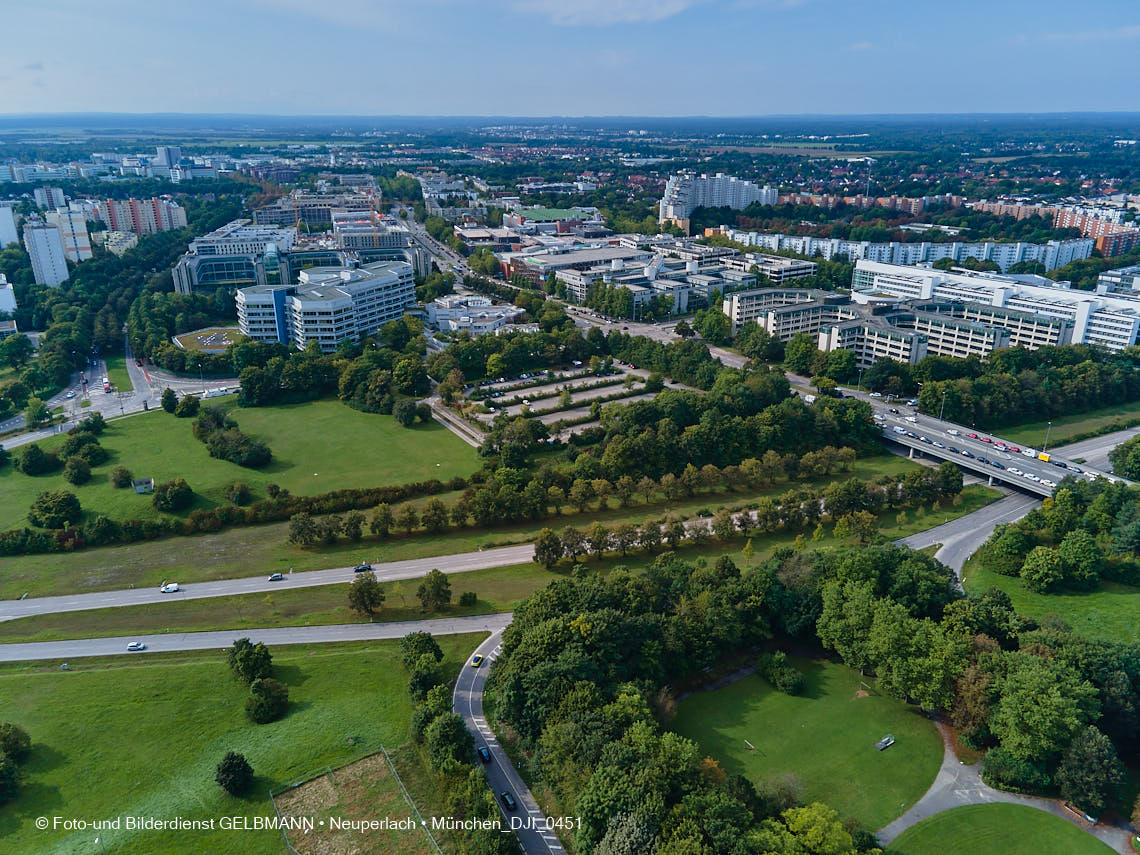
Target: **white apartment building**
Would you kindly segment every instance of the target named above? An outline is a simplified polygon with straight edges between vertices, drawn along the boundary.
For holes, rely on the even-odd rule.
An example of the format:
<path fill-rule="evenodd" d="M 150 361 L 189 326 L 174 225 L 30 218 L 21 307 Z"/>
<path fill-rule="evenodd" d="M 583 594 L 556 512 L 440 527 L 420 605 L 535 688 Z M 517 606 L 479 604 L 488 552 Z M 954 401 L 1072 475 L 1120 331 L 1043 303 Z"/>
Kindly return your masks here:
<path fill-rule="evenodd" d="M 66 259 L 74 264 L 92 258 L 92 251 L 90 237 L 87 230 L 85 214 L 81 211 L 65 207 L 61 207 L 52 212 L 48 212 L 45 216 L 46 221 L 58 228 Z"/>
<path fill-rule="evenodd" d="M 51 186 L 43 186 L 34 189 L 33 194 L 35 203 L 40 210 L 44 210 L 55 209 L 66 205 L 66 200 L 62 188 Z"/>
<path fill-rule="evenodd" d="M 385 261 L 352 268 L 312 268 L 300 272 L 296 285 L 256 286 L 238 290 L 236 297 L 239 325 L 242 333 L 256 340 L 291 344 L 303 350 L 310 341 L 316 341 L 323 352 L 333 352 L 343 340 L 359 341 L 361 337 L 375 334 L 383 324 L 400 317 L 414 300 L 414 277 L 412 265 L 401 261 Z"/>
<path fill-rule="evenodd" d="M 102 218 L 111 231 L 132 232 L 139 235 L 149 234 L 186 227 L 187 221 L 185 209 L 171 200 L 162 198 L 140 199 L 130 199 L 121 200 L 108 199 L 101 202 Z"/>
<path fill-rule="evenodd" d="M 4 274 L 0 273 L 0 315 L 15 313 L 17 304 L 13 287 L 7 280 Z M 15 320 L 11 319 L 0 319 L 0 340 L 18 332 Z"/>
<path fill-rule="evenodd" d="M 1096 293 L 1072 289 L 1068 283 L 1056 283 L 1039 276 L 1006 276 L 962 270 L 946 271 L 861 260 L 857 262 L 852 285 L 854 292 L 892 295 L 909 299 L 936 300 L 1005 308 L 1071 323 L 1071 343 L 1090 344 L 1118 350 L 1134 345 L 1140 332 L 1140 295 Z"/>
<path fill-rule="evenodd" d="M 103 244 L 107 251 L 120 257 L 128 251 L 138 245 L 139 240 L 138 235 L 132 232 L 111 231 L 102 233 L 103 239 Z"/>
<path fill-rule="evenodd" d="M 676 222 L 686 229 L 692 212 L 698 207 L 729 207 L 735 209 L 742 209 L 753 203 L 776 205 L 778 200 L 778 190 L 769 186 L 761 187 L 749 181 L 720 173 L 710 176 L 706 174 L 697 175 L 691 172 L 683 172 L 672 176 L 668 179 L 663 197 L 659 203 L 659 222 Z"/>
<path fill-rule="evenodd" d="M 10 244 L 18 242 L 18 235 L 13 207 L 6 205 L 0 204 L 0 249 L 2 249 Z"/>
<path fill-rule="evenodd" d="M 411 243 L 410 234 L 406 227 L 387 221 L 376 212 L 368 210 L 362 211 L 332 211 L 331 218 L 334 237 L 338 247 L 346 249 L 403 249 Z"/>
<path fill-rule="evenodd" d="M 36 220 L 25 223 L 23 232 L 24 244 L 29 256 L 36 283 L 56 287 L 67 281 L 69 275 L 59 228 L 51 224 Z"/>
<path fill-rule="evenodd" d="M 852 262 L 864 260 L 900 265 L 915 265 L 947 258 L 963 263 L 967 258 L 992 261 L 1004 271 L 1014 264 L 1027 261 L 1038 262 L 1048 271 L 1090 256 L 1096 243 L 1091 237 L 1060 241 L 1053 240 L 1045 244 L 985 242 L 968 243 L 964 242 L 938 243 L 925 242 L 909 243 L 892 242 L 882 243 L 743 231 L 721 226 L 719 231 L 733 241 L 771 251 L 788 250 L 804 256 L 818 256 L 828 260 L 838 258 Z"/>

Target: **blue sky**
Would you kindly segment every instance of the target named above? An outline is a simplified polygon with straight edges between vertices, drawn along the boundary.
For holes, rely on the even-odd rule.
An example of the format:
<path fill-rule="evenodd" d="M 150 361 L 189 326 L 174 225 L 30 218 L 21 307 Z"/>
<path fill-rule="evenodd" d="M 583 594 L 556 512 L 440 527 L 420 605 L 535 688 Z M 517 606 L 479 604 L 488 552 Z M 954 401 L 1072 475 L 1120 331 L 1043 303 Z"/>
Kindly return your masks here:
<path fill-rule="evenodd" d="M 527 115 L 719 115 L 1140 110 L 1135 58 L 1140 50 L 1140 3 L 1135 0 L 949 0 L 371 0 L 42 0 L 8 5 L 0 19 L 0 113 L 86 111 L 310 114 Z"/>

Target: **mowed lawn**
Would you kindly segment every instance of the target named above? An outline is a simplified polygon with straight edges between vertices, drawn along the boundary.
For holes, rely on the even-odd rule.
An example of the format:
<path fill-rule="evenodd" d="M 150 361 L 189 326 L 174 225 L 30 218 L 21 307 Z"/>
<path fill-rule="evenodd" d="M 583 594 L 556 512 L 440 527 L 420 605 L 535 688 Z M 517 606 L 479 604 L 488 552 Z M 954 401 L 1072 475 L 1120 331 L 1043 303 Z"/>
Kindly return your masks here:
<path fill-rule="evenodd" d="M 1049 431 L 1049 448 L 1060 446 L 1072 437 L 1102 428 L 1107 425 L 1118 425 L 1122 430 L 1128 421 L 1140 418 L 1140 402 L 1107 407 L 1083 413 L 1057 417 L 1052 420 L 1052 429 L 1049 430 L 1048 419 L 1012 427 L 997 429 L 996 434 L 1007 440 L 1037 448 L 1042 446 L 1047 431 Z"/>
<path fill-rule="evenodd" d="M 997 587 L 1009 594 L 1016 612 L 1039 620 L 1046 615 L 1057 615 L 1078 634 L 1088 638 L 1129 643 L 1140 643 L 1140 589 L 1112 582 L 1103 582 L 1098 590 L 1087 592 L 1068 591 L 1046 594 L 1037 594 L 1026 589 L 1019 578 L 1000 575 L 984 569 L 977 558 L 970 558 L 963 567 L 964 585 L 967 592 L 978 595 L 991 587 Z"/>
<path fill-rule="evenodd" d="M 1109 855 L 1115 851 L 1085 831 L 1062 819 L 1031 807 L 998 803 L 964 806 L 929 817 L 901 834 L 886 850 L 887 855 L 944 855 L 951 852 L 978 855 Z"/>
<path fill-rule="evenodd" d="M 942 740 L 933 724 L 918 710 L 875 690 L 874 681 L 841 664 L 795 657 L 792 661 L 808 678 L 803 695 L 792 697 L 779 692 L 758 676 L 752 674 L 722 689 L 697 693 L 680 702 L 673 729 L 694 740 L 729 773 L 742 773 L 755 783 L 791 772 L 803 782 L 805 799 L 823 801 L 872 831 L 897 818 L 923 795 L 935 778 L 943 756 Z M 898 742 L 883 752 L 876 750 L 874 742 L 891 733 Z M 873 688 L 867 694 L 864 681 Z M 746 740 L 756 748 L 749 751 Z"/>
<path fill-rule="evenodd" d="M 124 356 L 109 356 L 105 359 L 108 379 L 116 391 L 125 392 L 130 392 L 133 388 L 127 368 Z M 99 378 L 92 378 L 92 388 L 95 389 Z M 101 392 L 102 387 L 98 387 L 96 391 Z"/>
<path fill-rule="evenodd" d="M 196 493 L 195 508 L 207 508 L 225 502 L 224 488 L 237 480 L 249 483 L 255 500 L 266 497 L 265 487 L 272 482 L 297 494 L 310 495 L 346 488 L 371 487 L 469 474 L 479 467 L 476 451 L 435 422 L 403 429 L 390 416 L 358 412 L 333 399 L 302 404 L 229 410 L 243 431 L 267 443 L 273 453 L 273 461 L 263 469 L 250 469 L 210 457 L 205 445 L 193 437 L 192 422 L 161 411 L 111 421 L 99 441 L 110 453 L 110 459 L 94 469 L 91 481 L 79 487 L 66 483 L 61 474 L 26 476 L 9 466 L 0 469 L 0 531 L 27 525 L 27 510 L 41 491 L 65 488 L 77 493 L 85 513 L 100 512 L 117 519 L 158 517 L 149 496 L 136 494 L 130 489 L 116 489 L 110 484 L 109 474 L 116 465 L 126 466 L 136 478 L 151 477 L 158 483 L 183 476 Z M 61 447 L 64 436 L 42 442 L 45 451 Z"/>
<path fill-rule="evenodd" d="M 92 852 L 94 833 L 36 830 L 35 818 L 55 815 L 92 820 L 126 815 L 207 820 L 225 815 L 255 816 L 272 815 L 268 791 L 335 767 L 381 744 L 394 748 L 407 739 L 411 708 L 397 640 L 343 645 L 287 646 L 273 648 L 275 677 L 289 686 L 291 706 L 283 720 L 255 726 L 243 715 L 247 688 L 232 677 L 221 651 L 83 661 L 62 672 L 52 663 L 11 665 L 0 669 L 0 721 L 16 721 L 27 729 L 34 743 L 18 798 L 0 808 L 0 835 L 3 851 L 28 855 Z M 108 851 L 125 855 L 182 855 L 186 852 L 279 855 L 283 848 L 280 831 L 217 831 L 133 832 L 111 830 L 99 832 Z M 239 800 L 226 795 L 214 781 L 215 766 L 229 749 L 244 753 L 257 775 L 255 792 Z M 441 637 L 447 676 L 453 676 L 483 635 Z"/>

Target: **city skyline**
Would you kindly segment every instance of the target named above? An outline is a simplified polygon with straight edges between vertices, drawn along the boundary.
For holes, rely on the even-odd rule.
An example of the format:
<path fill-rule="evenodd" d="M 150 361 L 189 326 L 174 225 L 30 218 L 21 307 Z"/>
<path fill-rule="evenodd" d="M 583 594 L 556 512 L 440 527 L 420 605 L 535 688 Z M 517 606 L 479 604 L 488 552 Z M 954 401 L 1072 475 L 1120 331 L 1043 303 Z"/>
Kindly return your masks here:
<path fill-rule="evenodd" d="M 1129 57 L 1140 38 L 1140 16 L 1121 0 L 1095 0 L 1079 10 L 1055 0 L 989 4 L 968 0 L 953 11 L 894 0 L 855 4 L 827 0 L 684 0 L 532 2 L 439 0 L 417 4 L 357 1 L 315 5 L 297 0 L 201 0 L 190 17 L 129 0 L 91 6 L 68 0 L 8 10 L 6 55 L 0 62 L 4 113 L 233 113 L 258 115 L 557 116 L 734 116 L 1126 111 L 1136 108 Z"/>

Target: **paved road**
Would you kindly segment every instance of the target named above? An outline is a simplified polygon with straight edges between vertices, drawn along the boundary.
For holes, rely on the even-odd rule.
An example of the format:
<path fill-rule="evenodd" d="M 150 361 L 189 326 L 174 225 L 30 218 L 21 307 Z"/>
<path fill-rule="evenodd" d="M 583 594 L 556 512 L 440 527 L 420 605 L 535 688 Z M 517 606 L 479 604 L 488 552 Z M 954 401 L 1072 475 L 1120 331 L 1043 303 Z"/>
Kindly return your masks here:
<path fill-rule="evenodd" d="M 1062 455 L 1067 459 L 1082 458 L 1088 466 L 1105 471 L 1111 471 L 1111 465 L 1108 455 L 1116 446 L 1140 434 L 1140 427 L 1130 428 L 1071 444 L 1057 447 L 1052 450 L 1057 454 Z"/>
<path fill-rule="evenodd" d="M 935 557 L 960 574 L 965 561 L 989 536 L 997 524 L 1016 521 L 1041 503 L 1038 498 L 1018 493 L 1014 493 L 981 509 L 940 526 L 923 531 L 902 539 L 898 542 L 915 549 L 921 549 L 934 544 L 942 544 Z"/>
<path fill-rule="evenodd" d="M 47 642 L 0 644 L 0 661 L 11 662 L 38 660 L 65 660 L 85 657 L 117 655 L 144 656 L 148 653 L 194 650 L 221 649 L 232 645 L 234 640 L 244 637 L 270 645 L 329 643 L 400 638 L 411 632 L 424 631 L 437 635 L 471 633 L 485 631 L 501 631 L 513 619 L 510 613 L 415 621 L 321 626 L 307 626 L 145 635 Z M 132 653 L 126 650 L 128 642 L 141 641 L 147 646 L 145 651 Z"/>
<path fill-rule="evenodd" d="M 492 791 L 504 817 L 504 825 L 513 820 L 523 826 L 515 831 L 521 847 L 525 855 L 561 855 L 564 851 L 555 834 L 541 825 L 546 820 L 536 801 L 495 736 L 483 714 L 482 696 L 490 665 L 497 657 L 501 647 L 502 630 L 498 629 L 471 654 L 481 655 L 487 660 L 481 668 L 464 667 L 457 680 L 453 693 L 453 710 L 461 716 L 474 738 L 476 747 L 486 746 L 491 753 L 492 761 L 484 765 Z M 503 791 L 510 792 L 517 804 L 516 811 L 508 811 L 503 807 L 502 796 Z M 529 827 L 531 823 L 538 823 L 540 827 Z"/>
<path fill-rule="evenodd" d="M 0 601 L 0 621 L 36 615 L 113 607 L 138 605 L 254 593 L 268 593 L 276 590 L 350 582 L 354 575 L 351 566 L 288 574 L 280 582 L 269 582 L 264 575 L 242 578 L 185 584 L 182 592 L 163 594 L 156 587 Z M 435 567 L 448 574 L 529 562 L 534 557 L 534 544 L 527 543 L 514 546 L 426 558 L 412 559 L 373 565 L 377 577 L 381 582 L 422 577 Z"/>

